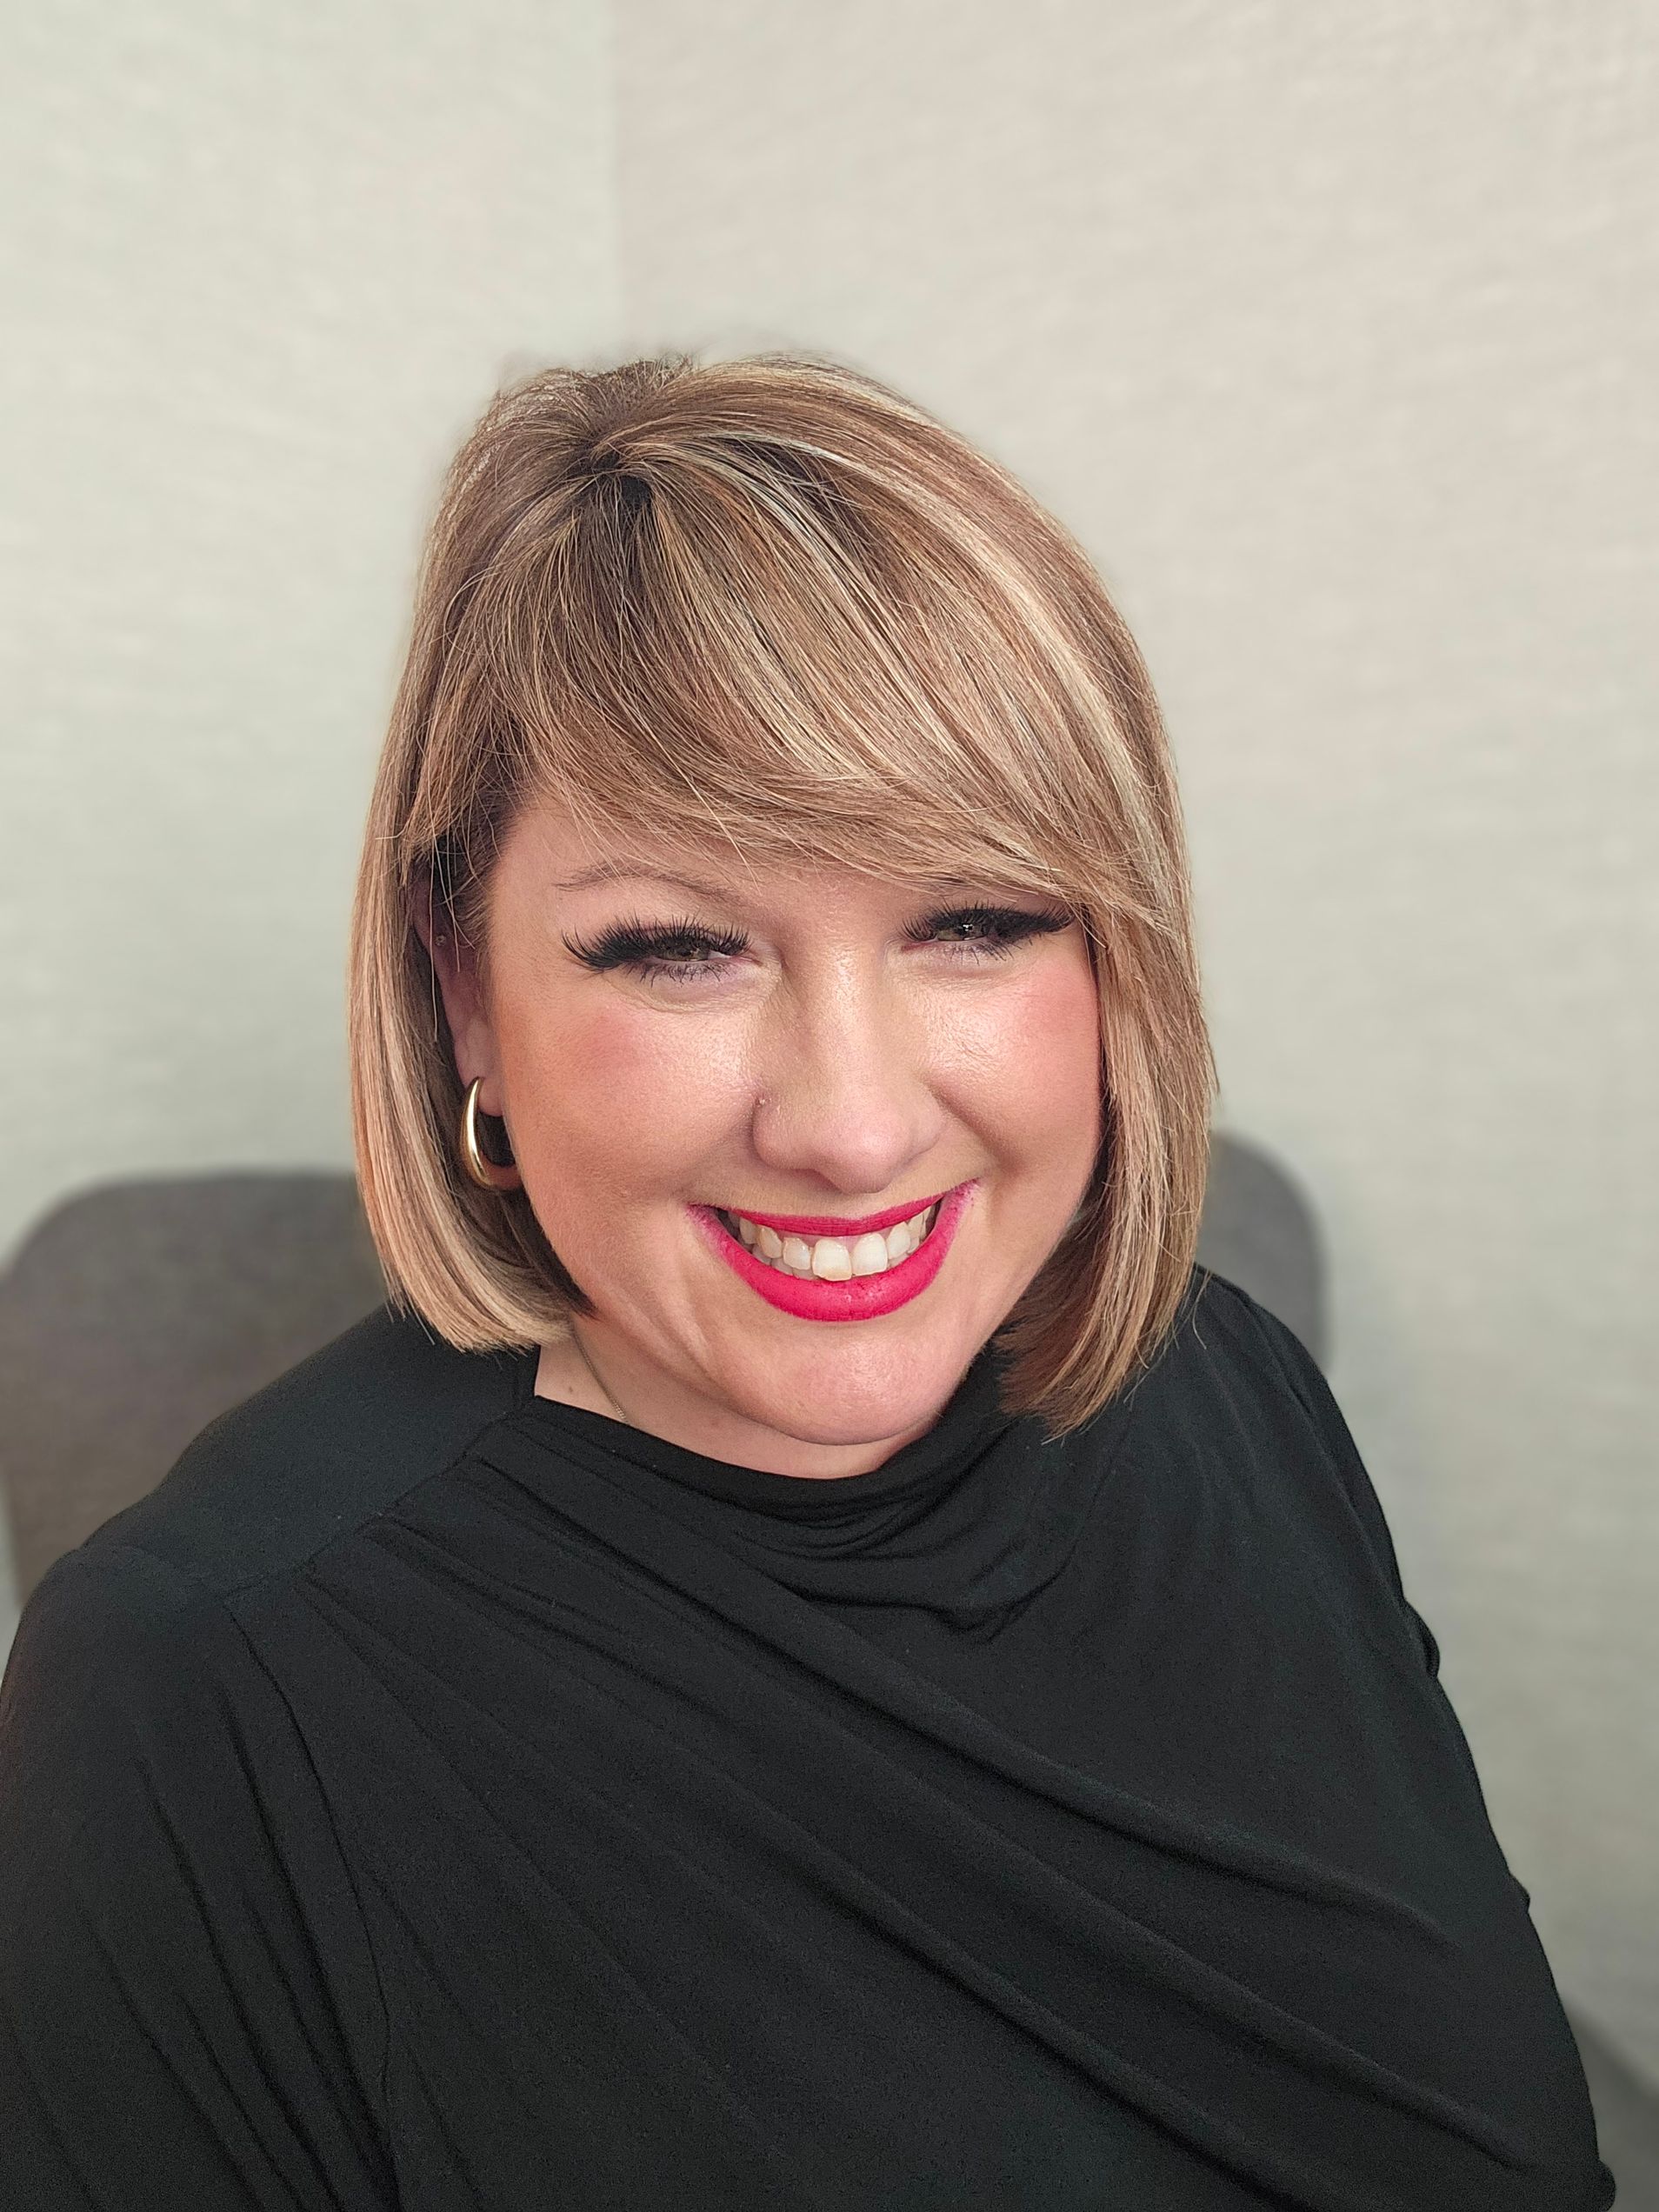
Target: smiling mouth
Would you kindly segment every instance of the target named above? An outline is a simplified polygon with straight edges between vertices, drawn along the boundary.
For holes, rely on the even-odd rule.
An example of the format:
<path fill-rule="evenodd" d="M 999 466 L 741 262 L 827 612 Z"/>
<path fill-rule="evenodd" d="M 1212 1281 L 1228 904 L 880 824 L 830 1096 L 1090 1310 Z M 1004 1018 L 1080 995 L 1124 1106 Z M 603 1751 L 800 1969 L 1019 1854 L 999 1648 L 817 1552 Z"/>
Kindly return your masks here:
<path fill-rule="evenodd" d="M 751 1258 L 781 1273 L 807 1281 L 832 1282 L 883 1275 L 901 1265 L 929 1239 L 936 1223 L 943 1201 L 936 1201 L 883 1231 L 869 1231 L 854 1236 L 807 1237 L 745 1222 L 725 1209 L 711 1209 L 726 1232 L 743 1246 Z"/>

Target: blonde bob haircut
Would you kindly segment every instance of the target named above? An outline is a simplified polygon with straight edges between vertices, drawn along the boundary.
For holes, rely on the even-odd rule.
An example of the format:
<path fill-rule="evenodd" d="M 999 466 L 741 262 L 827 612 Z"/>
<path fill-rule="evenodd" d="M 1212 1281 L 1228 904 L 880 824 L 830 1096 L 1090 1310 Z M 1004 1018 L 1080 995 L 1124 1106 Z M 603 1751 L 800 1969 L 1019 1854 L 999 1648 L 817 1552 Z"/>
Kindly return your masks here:
<path fill-rule="evenodd" d="M 625 847 L 643 836 L 729 848 L 734 866 L 808 861 L 882 875 L 962 877 L 1049 896 L 1083 923 L 1098 985 L 1103 1134 L 1087 1196 L 1055 1249 L 996 1332 L 1008 1410 L 1037 1415 L 1051 1438 L 1083 1424 L 1149 1362 L 1172 1329 L 1193 1267 L 1208 1168 L 1215 1068 L 1200 999 L 1183 830 L 1167 737 L 1143 659 L 1081 547 L 1004 469 L 883 383 L 830 360 L 779 353 L 716 363 L 671 355 L 588 372 L 549 368 L 499 390 L 449 468 L 424 550 L 408 650 L 371 798 L 351 919 L 348 1018 L 354 1142 L 361 1197 L 390 1296 L 458 1349 L 483 1351 L 555 1340 L 595 1309 L 551 1249 L 522 1190 L 484 1190 L 465 1175 L 457 1144 L 463 1096 L 416 910 L 470 950 L 488 994 L 490 866 L 518 807 L 554 794 L 588 834 Z"/>

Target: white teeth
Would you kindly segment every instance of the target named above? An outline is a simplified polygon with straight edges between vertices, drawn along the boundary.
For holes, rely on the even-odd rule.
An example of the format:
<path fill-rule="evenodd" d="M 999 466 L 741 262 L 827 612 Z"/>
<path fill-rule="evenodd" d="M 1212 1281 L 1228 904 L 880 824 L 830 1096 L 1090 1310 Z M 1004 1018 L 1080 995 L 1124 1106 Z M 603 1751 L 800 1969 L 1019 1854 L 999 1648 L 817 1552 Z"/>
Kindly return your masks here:
<path fill-rule="evenodd" d="M 871 1231 L 851 1241 L 825 1236 L 809 1242 L 796 1235 L 784 1236 L 766 1225 L 754 1223 L 743 1216 L 722 1214 L 725 1222 L 756 1255 L 783 1272 L 805 1279 L 839 1281 L 883 1272 L 909 1256 L 920 1243 L 936 1218 L 937 1204 L 880 1233 Z"/>
<path fill-rule="evenodd" d="M 884 1271 L 893 1262 L 885 1233 L 870 1232 L 858 1237 L 849 1249 L 849 1271 L 852 1276 L 867 1276 Z M 821 1269 L 815 1269 L 821 1274 L 825 1271 Z"/>

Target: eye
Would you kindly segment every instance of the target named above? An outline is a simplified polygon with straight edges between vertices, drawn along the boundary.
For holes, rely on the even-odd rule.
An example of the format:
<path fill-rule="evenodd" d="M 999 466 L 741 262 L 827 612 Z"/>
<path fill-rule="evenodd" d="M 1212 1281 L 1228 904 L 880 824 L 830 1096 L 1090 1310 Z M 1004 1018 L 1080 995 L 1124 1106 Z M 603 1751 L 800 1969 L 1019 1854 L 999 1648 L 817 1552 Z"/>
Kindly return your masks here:
<path fill-rule="evenodd" d="M 679 981 L 710 970 L 721 963 L 691 956 L 700 951 L 734 956 L 746 949 L 747 939 L 736 930 L 714 930 L 692 920 L 656 924 L 632 918 L 610 926 L 592 944 L 569 938 L 563 940 L 572 955 L 597 973 L 622 967 L 651 982 L 662 978 Z"/>
<path fill-rule="evenodd" d="M 971 959 L 1006 957 L 1027 939 L 1067 929 L 1069 916 L 982 904 L 945 910 L 932 916 L 909 934 L 915 942 L 925 942 L 943 932 L 965 925 L 971 936 L 955 940 L 950 948 L 953 957 Z"/>
<path fill-rule="evenodd" d="M 590 943 L 568 937 L 563 941 L 573 956 L 596 973 L 622 968 L 646 981 L 680 983 L 720 970 L 726 960 L 746 950 L 748 940 L 740 931 L 713 929 L 691 919 L 656 924 L 633 918 L 613 924 Z M 1008 956 L 1027 939 L 1065 929 L 1071 917 L 1060 914 L 979 904 L 939 910 L 906 931 L 910 943 L 923 944 L 943 938 L 950 963 L 976 964 Z M 960 930 L 968 934 L 950 938 L 948 933 Z"/>

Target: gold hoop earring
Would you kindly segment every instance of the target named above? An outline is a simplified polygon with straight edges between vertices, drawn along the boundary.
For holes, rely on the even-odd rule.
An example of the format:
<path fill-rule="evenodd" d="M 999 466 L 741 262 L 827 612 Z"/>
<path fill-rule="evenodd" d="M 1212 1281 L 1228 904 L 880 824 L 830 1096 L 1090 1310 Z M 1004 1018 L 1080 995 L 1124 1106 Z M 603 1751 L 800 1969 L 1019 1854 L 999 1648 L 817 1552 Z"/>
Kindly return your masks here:
<path fill-rule="evenodd" d="M 485 1157 L 479 1145 L 477 1126 L 477 1101 L 483 1077 L 475 1079 L 468 1090 L 463 1112 L 460 1149 L 463 1164 L 471 1180 L 481 1188 L 503 1191 L 522 1187 L 522 1176 L 516 1164 L 499 1165 Z"/>

